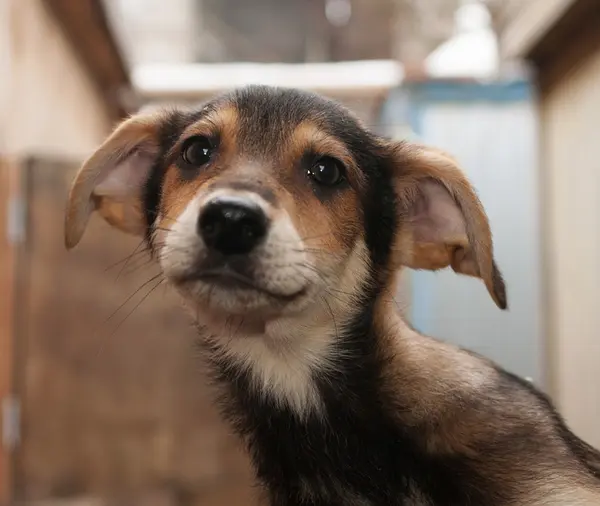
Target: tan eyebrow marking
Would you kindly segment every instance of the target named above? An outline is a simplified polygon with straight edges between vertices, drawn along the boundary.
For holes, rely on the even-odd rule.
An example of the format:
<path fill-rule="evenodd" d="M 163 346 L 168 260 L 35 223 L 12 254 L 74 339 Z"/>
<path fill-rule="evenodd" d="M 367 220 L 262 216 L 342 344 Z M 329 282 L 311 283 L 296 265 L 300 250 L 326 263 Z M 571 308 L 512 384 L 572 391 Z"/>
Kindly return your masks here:
<path fill-rule="evenodd" d="M 226 105 L 217 108 L 210 112 L 195 123 L 187 127 L 182 134 L 181 138 L 186 138 L 195 135 L 203 135 L 214 134 L 216 130 L 221 135 L 231 139 L 235 138 L 238 126 L 238 110 L 232 105 Z"/>
<path fill-rule="evenodd" d="M 220 143 L 226 148 L 235 145 L 237 135 L 238 119 L 238 113 L 236 108 L 232 104 L 215 109 L 188 127 L 183 131 L 175 145 L 170 149 L 165 158 L 169 161 L 180 150 L 184 141 L 189 138 L 198 135 L 210 137 L 218 135 Z"/>
<path fill-rule="evenodd" d="M 363 173 L 357 168 L 355 160 L 343 141 L 332 135 L 326 132 L 316 124 L 309 121 L 305 121 L 297 126 L 291 136 L 291 147 L 289 154 L 293 159 L 297 159 L 305 153 L 307 149 L 311 149 L 320 154 L 334 157 L 344 164 L 348 171 L 351 179 L 361 186 L 366 182 Z"/>

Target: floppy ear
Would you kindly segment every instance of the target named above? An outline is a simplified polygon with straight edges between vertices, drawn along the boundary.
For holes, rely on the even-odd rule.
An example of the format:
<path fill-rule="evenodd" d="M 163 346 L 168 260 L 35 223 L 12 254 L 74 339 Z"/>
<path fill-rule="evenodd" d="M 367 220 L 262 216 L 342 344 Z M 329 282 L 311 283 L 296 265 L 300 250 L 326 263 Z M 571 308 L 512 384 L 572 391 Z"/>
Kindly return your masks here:
<path fill-rule="evenodd" d="M 416 269 L 438 270 L 450 266 L 458 273 L 481 278 L 497 306 L 503 309 L 507 309 L 507 299 L 504 281 L 493 257 L 493 245 L 490 227 L 484 208 L 471 185 L 453 158 L 442 152 L 433 148 L 407 143 L 392 145 L 393 178 L 398 200 L 400 229 L 394 247 L 393 257 L 397 266 L 403 265 Z"/>
<path fill-rule="evenodd" d="M 81 239 L 91 215 L 96 209 L 107 222 L 125 232 L 141 236 L 145 229 L 145 218 L 143 213 L 142 198 L 143 189 L 159 151 L 157 135 L 160 119 L 158 114 L 137 115 L 124 121 L 83 165 L 79 170 L 72 184 L 68 200 L 65 219 L 65 246 L 71 250 Z"/>

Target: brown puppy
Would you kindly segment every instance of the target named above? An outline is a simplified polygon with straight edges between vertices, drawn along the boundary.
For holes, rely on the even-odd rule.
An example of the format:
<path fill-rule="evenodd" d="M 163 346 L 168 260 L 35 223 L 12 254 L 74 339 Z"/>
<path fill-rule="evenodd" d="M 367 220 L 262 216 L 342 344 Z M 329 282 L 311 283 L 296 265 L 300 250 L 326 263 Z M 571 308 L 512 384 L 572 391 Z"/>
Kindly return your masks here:
<path fill-rule="evenodd" d="M 421 269 L 453 268 L 456 272 L 481 278 L 499 308 L 507 308 L 504 283 L 494 261 L 490 227 L 478 197 L 452 158 L 431 148 L 384 140 L 369 133 L 343 108 L 318 96 L 292 90 L 251 87 L 222 96 L 194 112 L 168 111 L 136 116 L 124 122 L 83 166 L 72 187 L 66 217 L 66 246 L 76 246 L 94 209 L 120 230 L 144 236 L 166 279 L 179 292 L 196 317 L 199 333 L 219 384 L 225 415 L 248 446 L 258 477 L 272 505 L 470 505 L 493 506 L 600 504 L 600 455 L 569 431 L 548 400 L 528 384 L 479 356 L 418 334 L 401 319 L 392 300 L 398 270 L 405 266 Z"/>

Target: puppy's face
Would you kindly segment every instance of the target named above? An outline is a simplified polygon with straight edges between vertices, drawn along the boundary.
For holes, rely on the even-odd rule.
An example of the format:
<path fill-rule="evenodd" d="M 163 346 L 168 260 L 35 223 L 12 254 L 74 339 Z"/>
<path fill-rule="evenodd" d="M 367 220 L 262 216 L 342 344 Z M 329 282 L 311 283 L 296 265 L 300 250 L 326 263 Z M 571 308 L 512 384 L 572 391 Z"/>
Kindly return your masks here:
<path fill-rule="evenodd" d="M 145 235 L 168 281 L 177 288 L 205 323 L 240 317 L 259 328 L 270 321 L 309 313 L 315 307 L 326 308 L 331 312 L 347 312 L 359 296 L 370 290 L 382 290 L 390 282 L 394 271 L 403 265 L 434 270 L 450 265 L 458 272 L 483 278 L 497 305 L 506 306 L 503 283 L 492 257 L 491 236 L 485 215 L 471 187 L 449 156 L 423 147 L 390 143 L 370 134 L 341 106 L 317 96 L 292 90 L 252 87 L 224 95 L 195 112 L 167 111 L 134 117 L 124 122 L 82 168 L 71 191 L 66 226 L 68 247 L 78 243 L 90 213 L 96 208 L 108 222 L 128 232 Z"/>
<path fill-rule="evenodd" d="M 247 90 L 217 100 L 192 117 L 166 154 L 157 215 L 151 240 L 166 276 L 196 308 L 219 315 L 243 315 L 250 319 L 262 320 L 301 311 L 337 286 L 351 260 L 357 281 L 364 276 L 364 222 L 362 202 L 366 188 L 359 161 L 371 140 L 350 117 L 324 101 L 298 94 L 260 90 Z M 361 132 L 360 147 L 339 124 L 343 120 L 353 122 L 351 132 Z"/>

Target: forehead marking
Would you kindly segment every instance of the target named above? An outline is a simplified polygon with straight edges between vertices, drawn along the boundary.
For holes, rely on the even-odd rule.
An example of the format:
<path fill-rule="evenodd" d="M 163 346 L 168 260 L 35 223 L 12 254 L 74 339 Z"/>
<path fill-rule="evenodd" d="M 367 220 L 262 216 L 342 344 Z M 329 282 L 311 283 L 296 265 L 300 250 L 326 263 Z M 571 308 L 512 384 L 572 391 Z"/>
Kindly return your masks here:
<path fill-rule="evenodd" d="M 215 189 L 223 187 L 232 189 L 233 190 L 250 192 L 255 193 L 262 197 L 267 202 L 272 205 L 277 205 L 277 199 L 275 191 L 267 185 L 263 184 L 259 181 L 243 180 L 236 180 L 234 179 L 230 181 L 225 180 L 225 181 L 213 184 L 211 188 Z"/>

